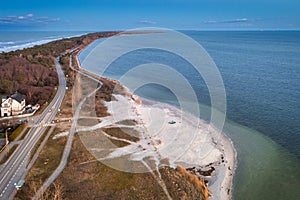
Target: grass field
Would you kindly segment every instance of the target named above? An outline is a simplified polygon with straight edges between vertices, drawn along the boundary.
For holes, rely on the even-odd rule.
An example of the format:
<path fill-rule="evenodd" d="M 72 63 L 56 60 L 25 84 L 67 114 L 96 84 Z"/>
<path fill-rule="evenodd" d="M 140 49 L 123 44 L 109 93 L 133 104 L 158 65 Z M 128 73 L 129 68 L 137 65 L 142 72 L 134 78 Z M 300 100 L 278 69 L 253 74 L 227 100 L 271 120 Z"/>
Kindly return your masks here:
<path fill-rule="evenodd" d="M 63 191 L 63 199 L 77 200 L 82 199 L 103 199 L 107 200 L 124 199 L 130 199 L 134 200 L 139 199 L 162 199 L 160 200 L 168 199 L 166 195 L 154 176 L 150 172 L 146 173 L 127 173 L 113 169 L 98 161 L 94 162 L 86 162 L 89 161 L 94 161 L 95 159 L 88 151 L 82 143 L 78 135 L 75 136 L 69 161 L 67 166 L 59 177 L 56 183 L 62 185 Z M 207 189 L 203 181 L 199 180 L 197 177 L 186 172 L 184 168 L 174 169 L 168 167 L 164 167 L 159 170 L 170 194 L 173 199 L 204 199 L 208 196 Z"/>
<path fill-rule="evenodd" d="M 20 189 L 15 197 L 15 199 L 31 199 L 32 196 L 41 185 L 52 173 L 57 167 L 59 165 L 60 161 L 66 141 L 66 137 L 63 137 L 53 141 L 52 137 L 56 134 L 60 132 L 60 130 L 56 128 L 50 136 L 44 147 L 40 153 L 37 159 L 26 178 L 24 187 Z"/>
<path fill-rule="evenodd" d="M 27 125 L 23 124 L 21 125 L 16 129 L 9 135 L 9 141 L 11 142 L 15 140 L 20 134 L 26 126 Z"/>
<path fill-rule="evenodd" d="M 8 153 L 4 156 L 0 162 L 0 164 L 4 164 L 9 158 L 11 156 L 18 146 L 18 144 L 14 144 L 11 148 L 10 146 L 9 149 Z M 3 150 L 4 152 L 7 151 L 8 147 L 5 147 L 7 148 Z"/>

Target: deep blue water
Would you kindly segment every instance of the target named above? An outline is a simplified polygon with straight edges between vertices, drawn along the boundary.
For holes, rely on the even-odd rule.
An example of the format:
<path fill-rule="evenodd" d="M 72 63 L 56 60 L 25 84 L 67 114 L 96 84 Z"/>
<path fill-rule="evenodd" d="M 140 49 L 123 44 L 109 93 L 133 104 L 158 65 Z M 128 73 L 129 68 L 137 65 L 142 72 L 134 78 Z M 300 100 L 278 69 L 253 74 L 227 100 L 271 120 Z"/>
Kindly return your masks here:
<path fill-rule="evenodd" d="M 300 158 L 300 43 L 300 32 L 295 31 L 237 32 L 210 32 L 186 31 L 183 32 L 201 44 L 210 55 L 218 67 L 224 82 L 227 98 L 227 118 L 237 123 L 254 129 L 268 136 L 281 145 Z M 117 79 L 129 70 L 141 64 L 148 63 L 160 63 L 173 67 L 187 78 L 197 93 L 199 102 L 206 105 L 210 106 L 210 97 L 206 85 L 202 79 L 188 62 L 174 54 L 160 50 L 148 49 L 142 49 L 127 54 L 114 61 L 104 75 L 111 76 Z M 157 88 L 155 95 L 151 97 L 154 92 L 149 92 L 149 88 L 145 87 L 143 91 L 138 91 L 145 96 L 149 96 L 154 99 L 158 98 L 162 95 L 166 102 L 167 95 L 163 95 L 163 93 L 168 93 L 168 89 L 152 85 L 151 89 Z M 91 45 L 92 50 L 101 40 Z M 171 103 L 175 98 L 167 100 Z M 202 117 L 207 119 L 210 117 L 205 115 Z M 164 91 L 158 96 L 159 91 Z"/>
<path fill-rule="evenodd" d="M 226 90 L 227 96 L 227 116 L 230 120 L 254 129 L 270 137 L 276 142 L 282 145 L 299 158 L 300 158 L 300 58 L 300 32 L 294 31 L 271 31 L 269 32 L 207 32 L 203 33 L 195 32 L 188 32 L 189 35 L 202 44 L 212 57 L 217 65 L 222 75 Z"/>
<path fill-rule="evenodd" d="M 300 199 L 300 192 L 298 188 L 300 184 L 300 65 L 300 31 L 270 31 L 216 32 L 184 31 L 185 34 L 191 37 L 203 46 L 213 59 L 219 70 L 224 82 L 227 98 L 227 119 L 223 130 L 233 141 L 238 153 L 238 166 L 234 182 L 234 199 Z M 204 81 L 187 61 L 169 52 L 155 49 L 142 49 L 125 54 L 114 61 L 107 69 L 104 75 L 113 78 L 118 79 L 129 70 L 141 64 L 148 63 L 159 63 L 171 66 L 187 78 L 197 94 L 202 113 L 200 117 L 206 120 L 210 120 L 210 96 Z M 169 89 L 155 84 L 149 84 L 135 91 L 138 95 L 151 99 L 177 105 L 177 99 Z M 81 60 L 102 41 L 98 41 L 84 51 L 80 57 Z M 97 69 L 90 66 L 82 66 L 96 73 Z M 100 55 L 98 59 L 103 59 Z M 141 74 L 144 78 L 146 74 Z"/>
<path fill-rule="evenodd" d="M 300 199 L 300 166 L 299 162 L 300 154 L 300 52 L 300 31 L 295 31 L 219 32 L 184 31 L 184 33 L 191 37 L 201 44 L 214 60 L 222 76 L 226 90 L 227 100 L 227 118 L 224 130 L 233 141 L 238 153 L 238 165 L 234 182 L 234 199 Z M 116 79 L 125 72 L 139 64 L 154 62 L 165 64 L 173 67 L 186 77 L 190 82 L 197 94 L 202 112 L 200 117 L 206 120 L 210 118 L 210 98 L 207 88 L 202 79 L 194 71 L 192 66 L 183 59 L 171 53 L 152 49 L 143 49 L 126 54 L 115 61 L 108 69 L 105 75 Z M 83 34 L 83 32 L 0 32 L 0 52 L 18 49 L 48 42 L 60 38 Z M 166 88 L 155 85 L 147 85 L 136 92 L 144 97 L 176 105 L 176 97 Z M 97 42 L 82 52 L 81 59 L 88 53 L 88 49 L 92 50 L 97 44 Z M 88 66 L 83 66 L 92 71 Z"/>

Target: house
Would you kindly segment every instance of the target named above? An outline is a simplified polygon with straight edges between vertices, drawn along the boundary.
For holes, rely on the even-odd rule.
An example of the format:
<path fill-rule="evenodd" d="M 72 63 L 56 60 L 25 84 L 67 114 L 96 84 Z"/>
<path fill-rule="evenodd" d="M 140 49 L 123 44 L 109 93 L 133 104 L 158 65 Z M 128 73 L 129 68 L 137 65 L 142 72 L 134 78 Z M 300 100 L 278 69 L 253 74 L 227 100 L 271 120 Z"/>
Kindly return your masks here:
<path fill-rule="evenodd" d="M 2 96 L 1 105 L 1 117 L 4 117 L 17 115 L 22 114 L 25 110 L 25 108 L 26 104 L 25 99 L 20 93 L 16 92 L 13 95 L 9 96 Z"/>
<path fill-rule="evenodd" d="M 2 117 L 11 116 L 11 98 L 10 100 L 9 96 L 2 96 L 1 105 L 1 111 L 0 109 L 1 113 L 0 112 L 1 116 Z"/>

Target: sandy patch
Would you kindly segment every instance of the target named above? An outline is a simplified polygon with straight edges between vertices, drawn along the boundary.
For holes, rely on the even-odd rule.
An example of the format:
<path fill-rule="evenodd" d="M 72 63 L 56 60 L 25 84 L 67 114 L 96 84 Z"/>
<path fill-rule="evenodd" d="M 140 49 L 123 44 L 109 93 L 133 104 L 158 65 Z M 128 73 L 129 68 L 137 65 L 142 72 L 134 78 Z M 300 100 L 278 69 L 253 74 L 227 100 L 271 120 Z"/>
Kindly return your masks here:
<path fill-rule="evenodd" d="M 94 152 L 106 151 L 102 148 L 95 150 L 95 145 L 91 147 L 94 156 L 99 160 L 109 160 L 118 159 L 124 157 L 131 162 L 151 160 L 148 170 L 156 170 L 168 159 L 170 166 L 175 167 L 179 164 L 183 166 L 208 181 L 209 188 L 212 194 L 211 199 L 231 199 L 231 193 L 233 174 L 235 167 L 235 160 L 236 154 L 231 141 L 222 133 L 209 124 L 192 115 L 172 106 L 166 104 L 154 102 L 148 102 L 144 104 L 139 101 L 128 96 L 114 95 L 116 101 L 107 102 L 108 112 L 112 115 L 102 118 L 100 123 L 93 126 L 85 126 L 78 127 L 78 131 L 93 131 L 107 127 L 122 127 L 118 122 L 125 120 L 133 120 L 138 123 L 133 127 L 140 132 L 140 140 L 135 142 L 123 139 L 121 140 L 130 144 L 123 147 L 116 148 L 110 147 L 108 153 L 98 155 Z M 117 139 L 107 135 L 105 136 L 113 139 Z M 204 174 L 211 170 L 212 173 Z M 128 169 L 120 169 L 125 171 Z"/>

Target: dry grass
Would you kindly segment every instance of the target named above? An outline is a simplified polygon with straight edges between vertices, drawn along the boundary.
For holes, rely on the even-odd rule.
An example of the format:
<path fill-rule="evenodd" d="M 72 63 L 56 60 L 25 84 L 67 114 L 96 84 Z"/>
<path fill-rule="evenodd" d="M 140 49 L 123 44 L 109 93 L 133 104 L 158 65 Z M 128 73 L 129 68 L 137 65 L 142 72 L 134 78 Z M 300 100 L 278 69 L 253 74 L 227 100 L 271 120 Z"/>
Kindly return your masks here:
<path fill-rule="evenodd" d="M 26 129 L 23 134 L 19 139 L 19 140 L 23 140 L 26 136 L 30 130 L 30 128 L 26 128 Z"/>
<path fill-rule="evenodd" d="M 4 152 L 3 153 L 8 150 L 7 154 L 1 159 L 0 164 L 4 164 L 14 152 L 18 146 L 18 144 L 15 144 L 11 147 L 5 147 L 7 148 L 3 150 Z"/>
<path fill-rule="evenodd" d="M 113 128 L 103 128 L 102 130 L 108 134 L 108 135 L 113 136 L 119 138 L 125 139 L 130 141 L 135 142 L 139 141 L 139 137 L 138 139 L 139 134 L 135 129 L 131 128 L 121 128 L 115 127 Z"/>
<path fill-rule="evenodd" d="M 164 193 L 153 177 L 150 173 L 140 174 L 136 174 L 121 172 L 108 167 L 100 162 L 93 162 L 85 164 L 80 164 L 90 160 L 94 160 L 94 158 L 86 149 L 77 135 L 74 140 L 68 166 L 65 169 L 58 179 L 63 185 L 65 189 L 64 192 L 64 199 L 108 199 L 167 199 Z"/>
<path fill-rule="evenodd" d="M 100 122 L 96 119 L 85 118 L 81 118 L 77 120 L 77 125 L 80 126 L 93 126 L 99 123 Z"/>
<path fill-rule="evenodd" d="M 163 190 L 151 173 L 138 173 L 138 174 L 122 172 L 111 168 L 102 163 L 94 160 L 95 159 L 85 147 L 77 134 L 74 139 L 68 165 L 56 181 L 62 184 L 64 189 L 63 194 L 63 199 L 77 200 L 82 199 L 103 199 L 107 200 L 124 199 L 134 200 L 139 199 L 146 200 L 163 199 L 168 199 Z M 190 174 L 185 171 L 185 173 L 179 171 L 168 167 L 165 167 L 159 170 L 165 183 L 169 192 L 173 199 L 207 199 L 208 192 L 204 183 L 195 176 Z M 106 107 L 102 105 L 103 100 L 112 101 L 111 94 L 116 91 L 125 94 L 124 90 L 116 87 L 117 83 L 104 79 L 104 87 L 96 93 L 95 102 L 95 109 L 98 117 L 103 117 L 108 115 Z M 129 128 L 125 132 L 118 128 L 107 128 L 102 130 L 112 136 L 125 139 L 132 141 L 138 141 L 138 134 L 134 130 Z M 110 140 L 117 146 L 124 146 L 128 144 L 114 140 Z M 135 125 L 135 122 L 124 121 L 119 124 Z M 117 160 L 115 162 L 123 162 Z M 166 165 L 169 162 L 165 161 Z"/>
<path fill-rule="evenodd" d="M 38 141 L 33 148 L 30 153 L 30 160 L 33 158 L 39 147 L 45 138 L 47 136 L 48 132 L 51 128 L 52 127 L 48 126 L 45 131 L 39 139 Z"/>
<path fill-rule="evenodd" d="M 73 117 L 72 99 L 72 92 L 70 89 L 66 91 L 66 95 L 65 95 L 61 105 L 60 110 L 59 117 L 69 118 Z"/>
<path fill-rule="evenodd" d="M 167 198 L 161 187 L 151 173 L 141 173 L 137 174 L 122 172 L 111 168 L 98 161 L 94 162 L 86 162 L 95 160 L 82 143 L 78 135 L 74 140 L 68 165 L 56 181 L 63 186 L 63 199 L 77 200 L 82 199 L 103 199 L 107 200 L 124 199 L 134 200 L 139 199 L 148 200 L 161 199 L 163 200 Z M 168 167 L 164 167 L 160 171 L 170 193 L 173 199 L 207 199 L 206 188 L 205 184 L 196 177 L 180 169 L 176 170 Z"/>
<path fill-rule="evenodd" d="M 30 199 L 37 190 L 42 184 L 52 173 L 57 167 L 59 165 L 66 141 L 66 137 L 63 137 L 53 141 L 52 137 L 56 134 L 60 132 L 60 130 L 56 128 L 49 138 L 39 155 L 38 158 L 34 164 L 26 178 L 24 187 L 23 187 L 18 191 L 16 196 L 15 199 Z"/>
<path fill-rule="evenodd" d="M 107 166 L 101 162 L 95 161 L 95 159 L 85 147 L 81 141 L 79 136 L 75 135 L 68 163 L 66 167 L 54 183 L 44 194 L 43 199 L 62 199 L 71 200 L 94 199 L 108 200 L 123 199 L 134 200 L 138 199 L 145 200 L 151 200 L 158 199 L 163 200 L 168 199 L 166 195 L 161 187 L 151 173 L 128 173 L 116 170 Z M 25 186 L 17 193 L 17 199 L 29 199 L 36 190 L 41 184 L 51 173 L 59 163 L 65 141 L 65 137 L 58 140 L 60 141 L 53 140 L 51 136 L 26 179 Z M 200 180 L 195 176 L 190 174 L 182 168 L 174 169 L 168 167 L 164 167 L 159 170 L 170 194 L 173 199 L 196 199 L 203 200 L 208 198 L 208 191 L 204 182 Z M 100 117 L 108 116 L 107 109 L 103 104 L 103 100 L 111 101 L 113 92 L 126 95 L 126 91 L 116 82 L 106 79 L 100 78 L 104 85 L 96 94 L 94 99 L 96 115 Z M 72 101 L 72 95 L 68 91 L 62 105 L 60 117 L 72 117 L 73 113 L 72 102 L 76 104 L 85 94 L 79 90 L 76 94 Z M 138 141 L 138 133 L 131 129 L 124 131 L 118 128 L 110 128 L 108 129 L 103 129 L 107 134 L 132 141 Z M 115 140 L 110 140 L 118 146 L 123 146 L 128 144 Z M 135 125 L 135 121 L 125 121 L 119 123 L 126 125 Z M 82 77 L 77 81 L 82 85 L 86 84 Z M 168 165 L 168 159 L 163 162 Z M 159 173 L 155 172 L 156 176 Z"/>
<path fill-rule="evenodd" d="M 9 141 L 14 141 L 16 139 L 26 126 L 27 125 L 23 124 L 21 125 L 16 129 L 9 135 Z"/>
<path fill-rule="evenodd" d="M 178 164 L 177 169 L 183 176 L 188 178 L 189 180 L 198 190 L 202 192 L 202 193 L 206 200 L 209 196 L 209 192 L 207 187 L 204 181 L 204 180 L 201 179 L 197 176 L 188 172 L 185 168 L 180 165 L 179 166 Z"/>
<path fill-rule="evenodd" d="M 209 196 L 209 193 L 206 185 L 203 180 L 201 180 L 196 176 L 189 173 L 182 167 L 178 165 L 177 169 L 174 169 L 167 167 L 162 168 L 160 171 L 170 194 L 173 200 L 179 199 L 185 199 L 187 200 L 192 199 L 203 200 L 207 200 Z"/>
<path fill-rule="evenodd" d="M 125 125 L 129 126 L 133 126 L 137 125 L 137 121 L 133 120 L 123 120 L 116 123 L 117 124 Z"/>
<path fill-rule="evenodd" d="M 59 183 L 53 183 L 40 197 L 39 196 L 37 200 L 63 200 L 63 186 Z M 40 180 L 38 181 L 30 182 L 29 185 L 29 187 L 32 192 L 32 197 L 39 189 L 40 185 L 42 185 L 42 181 Z M 22 191 L 18 191 L 18 195 L 14 198 L 15 200 L 22 199 L 31 199 L 30 197 L 24 196 L 24 195 L 20 197 L 19 193 Z"/>
<path fill-rule="evenodd" d="M 116 146 L 117 147 L 124 147 L 129 145 L 129 143 L 127 142 L 122 141 L 109 138 L 110 142 Z"/>

